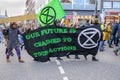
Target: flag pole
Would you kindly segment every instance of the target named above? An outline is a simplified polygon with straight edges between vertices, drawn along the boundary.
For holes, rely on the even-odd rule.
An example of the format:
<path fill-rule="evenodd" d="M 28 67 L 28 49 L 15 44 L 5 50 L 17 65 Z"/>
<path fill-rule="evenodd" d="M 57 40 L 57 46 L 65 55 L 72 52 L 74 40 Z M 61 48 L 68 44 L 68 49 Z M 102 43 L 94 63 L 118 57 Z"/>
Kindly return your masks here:
<path fill-rule="evenodd" d="M 97 12 L 97 4 L 98 4 L 97 0 L 95 0 L 95 5 L 94 16 L 96 16 Z"/>

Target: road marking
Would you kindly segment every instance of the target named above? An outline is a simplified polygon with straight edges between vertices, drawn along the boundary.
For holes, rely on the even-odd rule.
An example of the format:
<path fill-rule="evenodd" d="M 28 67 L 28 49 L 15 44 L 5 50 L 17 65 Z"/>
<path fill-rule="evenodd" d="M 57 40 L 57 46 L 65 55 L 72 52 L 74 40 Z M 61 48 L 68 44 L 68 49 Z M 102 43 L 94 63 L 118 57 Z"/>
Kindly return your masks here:
<path fill-rule="evenodd" d="M 56 60 L 57 65 L 60 65 L 60 61 L 58 60 Z"/>
<path fill-rule="evenodd" d="M 57 67 L 59 68 L 61 74 L 65 74 L 65 72 L 62 66 Z"/>
<path fill-rule="evenodd" d="M 56 60 L 56 63 L 61 74 L 65 74 L 65 72 L 62 66 L 61 65 L 61 64 L 59 60 Z M 69 80 L 68 77 L 64 76 L 66 77 L 63 77 L 63 80 Z"/>
<path fill-rule="evenodd" d="M 69 80 L 68 77 L 63 77 L 63 80 Z"/>

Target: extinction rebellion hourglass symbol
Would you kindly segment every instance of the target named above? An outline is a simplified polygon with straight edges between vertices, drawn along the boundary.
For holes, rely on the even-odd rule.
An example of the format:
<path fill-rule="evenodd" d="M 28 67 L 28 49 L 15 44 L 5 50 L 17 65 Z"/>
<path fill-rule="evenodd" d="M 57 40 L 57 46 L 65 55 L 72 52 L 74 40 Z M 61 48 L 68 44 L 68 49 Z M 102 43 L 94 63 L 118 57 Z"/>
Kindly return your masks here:
<path fill-rule="evenodd" d="M 100 40 L 101 36 L 101 34 L 99 30 L 94 28 L 90 28 L 86 29 L 79 33 L 78 37 L 78 41 L 79 45 L 83 48 L 90 49 L 94 48 L 98 46 L 98 41 Z M 84 41 L 83 39 L 84 37 Z M 97 37 L 96 38 L 96 36 L 97 36 Z"/>
<path fill-rule="evenodd" d="M 54 8 L 49 6 L 44 8 L 43 8 L 40 14 L 39 19 L 43 24 L 49 25 L 53 23 L 55 21 L 56 17 L 56 12 Z"/>

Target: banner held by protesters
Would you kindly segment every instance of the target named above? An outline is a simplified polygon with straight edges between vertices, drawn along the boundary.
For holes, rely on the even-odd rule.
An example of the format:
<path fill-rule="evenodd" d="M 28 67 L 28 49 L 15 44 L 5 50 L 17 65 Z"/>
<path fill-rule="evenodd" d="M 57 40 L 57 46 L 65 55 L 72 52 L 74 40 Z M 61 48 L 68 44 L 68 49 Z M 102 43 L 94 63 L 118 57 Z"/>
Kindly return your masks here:
<path fill-rule="evenodd" d="M 67 52 L 77 52 L 74 54 L 79 53 L 77 54 L 87 55 L 91 54 L 92 55 L 96 55 L 98 50 L 98 44 L 101 38 L 101 32 L 99 27 L 84 27 L 76 29 L 74 28 L 68 28 L 57 26 L 46 26 L 30 32 L 25 33 L 24 35 L 24 39 L 25 47 L 29 55 L 31 55 L 35 60 L 43 62 L 48 61 L 48 58 L 51 56 L 56 56 L 58 54 L 62 55 L 60 56 L 65 56 Z"/>

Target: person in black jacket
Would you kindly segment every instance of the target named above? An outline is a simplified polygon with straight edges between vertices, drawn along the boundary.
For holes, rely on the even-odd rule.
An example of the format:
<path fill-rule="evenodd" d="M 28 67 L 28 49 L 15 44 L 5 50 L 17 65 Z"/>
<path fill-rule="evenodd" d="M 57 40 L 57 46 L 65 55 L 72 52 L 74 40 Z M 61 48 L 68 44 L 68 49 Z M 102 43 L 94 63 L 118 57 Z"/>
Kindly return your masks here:
<path fill-rule="evenodd" d="M 54 23 L 55 26 L 60 26 L 60 21 L 59 20 L 55 20 Z M 57 55 L 57 60 L 64 60 L 62 59 L 61 58 L 59 52 Z"/>
<path fill-rule="evenodd" d="M 115 42 L 117 30 L 118 30 L 119 23 L 115 22 L 117 23 L 111 25 L 112 27 L 112 33 L 111 31 L 110 36 L 109 47 L 112 48 L 112 45 L 111 47 L 113 40 L 116 45 L 116 43 Z"/>
<path fill-rule="evenodd" d="M 117 33 L 117 37 L 119 40 L 119 44 L 118 48 L 115 49 L 114 52 L 116 56 L 118 56 L 117 52 L 118 53 L 119 50 L 120 52 L 120 22 L 118 28 Z"/>
<path fill-rule="evenodd" d="M 95 18 L 93 24 L 91 26 L 99 27 L 100 29 L 100 23 L 99 25 L 98 20 L 99 19 Z M 100 60 L 96 59 L 97 52 L 94 52 L 94 54 L 92 54 L 92 61 L 98 61 Z"/>

